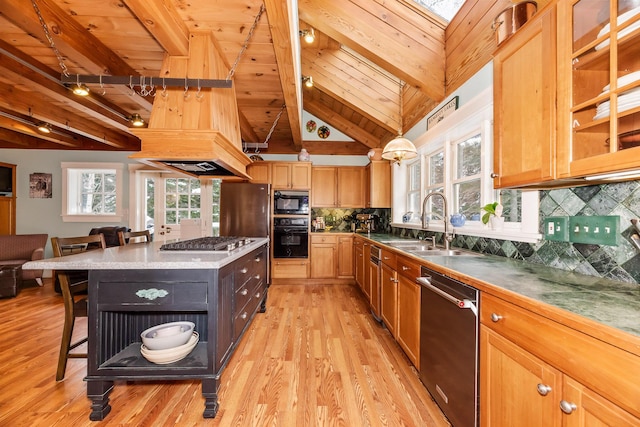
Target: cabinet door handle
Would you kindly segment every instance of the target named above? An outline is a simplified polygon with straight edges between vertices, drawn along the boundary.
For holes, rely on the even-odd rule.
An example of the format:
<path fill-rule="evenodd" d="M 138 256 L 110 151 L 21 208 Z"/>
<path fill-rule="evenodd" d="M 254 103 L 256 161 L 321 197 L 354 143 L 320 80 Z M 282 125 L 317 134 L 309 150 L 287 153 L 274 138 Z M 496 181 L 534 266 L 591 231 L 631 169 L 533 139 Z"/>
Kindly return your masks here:
<path fill-rule="evenodd" d="M 545 384 L 540 383 L 538 384 L 537 385 L 537 389 L 538 393 L 542 396 L 546 396 L 552 389 L 551 387 Z"/>
<path fill-rule="evenodd" d="M 245 268 L 243 268 L 239 271 L 244 274 L 245 274 L 249 271 L 248 270 L 245 266 Z"/>
<path fill-rule="evenodd" d="M 405 271 L 410 270 L 410 267 L 404 266 L 402 266 L 402 270 Z"/>
<path fill-rule="evenodd" d="M 258 263 L 261 262 L 261 257 L 257 257 L 253 260 Z"/>
<path fill-rule="evenodd" d="M 248 294 L 248 290 L 246 288 L 244 289 L 240 292 L 241 295 L 246 296 Z"/>
<path fill-rule="evenodd" d="M 255 294 L 255 298 L 258 299 L 260 298 L 261 294 L 262 293 L 258 292 Z"/>
<path fill-rule="evenodd" d="M 577 409 L 577 405 L 573 403 L 569 402 L 565 400 L 561 400 L 560 403 L 560 408 L 564 414 L 570 414 L 572 413 Z"/>
<path fill-rule="evenodd" d="M 492 313 L 491 316 L 491 320 L 495 323 L 502 319 L 504 317 L 495 313 Z"/>
<path fill-rule="evenodd" d="M 258 280 L 260 279 L 260 275 L 258 274 L 253 277 Z"/>
<path fill-rule="evenodd" d="M 247 312 L 245 312 L 239 317 L 244 320 L 244 318 L 245 320 L 248 316 Z"/>
<path fill-rule="evenodd" d="M 389 260 L 390 258 L 391 257 L 384 256 L 383 259 L 385 260 Z"/>
<path fill-rule="evenodd" d="M 491 178 L 495 178 L 494 179 L 499 177 L 499 175 L 495 173 L 492 172 L 490 175 Z"/>

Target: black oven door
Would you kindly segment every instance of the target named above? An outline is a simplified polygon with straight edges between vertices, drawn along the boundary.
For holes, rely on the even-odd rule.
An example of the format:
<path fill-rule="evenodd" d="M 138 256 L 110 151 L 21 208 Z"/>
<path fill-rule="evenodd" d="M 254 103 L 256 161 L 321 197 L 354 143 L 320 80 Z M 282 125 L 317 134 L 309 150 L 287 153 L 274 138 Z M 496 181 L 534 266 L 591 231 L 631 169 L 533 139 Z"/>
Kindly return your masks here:
<path fill-rule="evenodd" d="M 305 228 L 279 227 L 274 227 L 273 250 L 273 254 L 274 258 L 308 258 L 308 230 Z"/>

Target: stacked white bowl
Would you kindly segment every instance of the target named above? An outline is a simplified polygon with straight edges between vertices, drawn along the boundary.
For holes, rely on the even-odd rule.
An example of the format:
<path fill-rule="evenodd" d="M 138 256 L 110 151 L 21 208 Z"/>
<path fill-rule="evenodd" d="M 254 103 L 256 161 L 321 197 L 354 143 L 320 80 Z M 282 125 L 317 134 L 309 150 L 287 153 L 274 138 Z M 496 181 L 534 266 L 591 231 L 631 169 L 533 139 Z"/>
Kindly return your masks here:
<path fill-rule="evenodd" d="M 141 353 L 147 360 L 157 364 L 166 364 L 175 362 L 180 360 L 187 356 L 195 347 L 198 343 L 199 337 L 198 333 L 194 331 L 195 323 L 187 321 L 178 321 L 157 325 L 145 330 L 141 335 L 142 340 Z"/>

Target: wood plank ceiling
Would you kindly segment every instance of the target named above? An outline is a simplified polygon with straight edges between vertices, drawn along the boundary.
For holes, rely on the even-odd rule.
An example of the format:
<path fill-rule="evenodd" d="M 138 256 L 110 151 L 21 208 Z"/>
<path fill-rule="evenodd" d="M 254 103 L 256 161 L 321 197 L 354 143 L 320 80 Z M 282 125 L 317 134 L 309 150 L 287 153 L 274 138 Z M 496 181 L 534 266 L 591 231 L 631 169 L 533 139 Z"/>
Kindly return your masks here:
<path fill-rule="evenodd" d="M 211 31 L 228 69 L 232 69 L 242 142 L 265 142 L 279 114 L 283 111 L 262 153 L 296 153 L 304 146 L 312 154 L 364 154 L 371 148 L 382 147 L 399 132 L 411 128 L 445 97 L 445 22 L 411 1 L 355 0 L 337 2 L 330 0 L 121 0 L 1 0 L 0 5 L 0 148 L 38 149 L 140 150 L 140 140 L 131 132 L 130 116 L 138 114 L 148 122 L 155 96 L 162 91 L 160 71 L 165 56 L 188 56 L 189 33 Z M 129 76 L 134 90 L 128 85 L 91 84 L 89 97 L 76 97 L 61 81 L 62 63 L 70 75 Z M 302 108 L 356 141 L 305 141 Z M 154 77 L 155 91 L 140 95 L 140 76 Z M 313 27 L 317 38 L 309 45 L 299 39 L 297 31 Z M 41 122 L 51 123 L 53 132 L 44 136 L 35 126 Z M 302 88 L 301 76 L 313 76 L 314 88 Z M 263 5 L 265 9 L 249 39 L 249 33 Z M 196 94 L 197 88 L 189 87 L 187 93 Z M 400 99 L 403 115 L 400 119 Z"/>

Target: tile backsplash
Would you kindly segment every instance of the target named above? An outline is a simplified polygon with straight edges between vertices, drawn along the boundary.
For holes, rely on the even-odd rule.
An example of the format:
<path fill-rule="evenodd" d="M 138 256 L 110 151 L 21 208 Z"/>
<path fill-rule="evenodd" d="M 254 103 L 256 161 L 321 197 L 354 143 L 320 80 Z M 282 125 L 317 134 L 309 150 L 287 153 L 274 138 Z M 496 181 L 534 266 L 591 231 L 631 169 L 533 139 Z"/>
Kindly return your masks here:
<path fill-rule="evenodd" d="M 471 236 L 456 236 L 451 245 L 479 252 L 517 259 L 536 264 L 540 264 L 578 273 L 612 279 L 630 283 L 640 283 L 640 251 L 630 242 L 630 236 L 636 232 L 629 220 L 640 217 L 640 181 L 629 181 L 602 185 L 540 191 L 540 228 L 546 217 L 557 216 L 616 215 L 620 217 L 620 236 L 618 246 L 605 246 L 543 240 L 537 243 L 527 243 Z M 415 230 L 393 228 L 394 234 L 405 235 L 413 237 L 423 237 L 434 233 Z"/>

